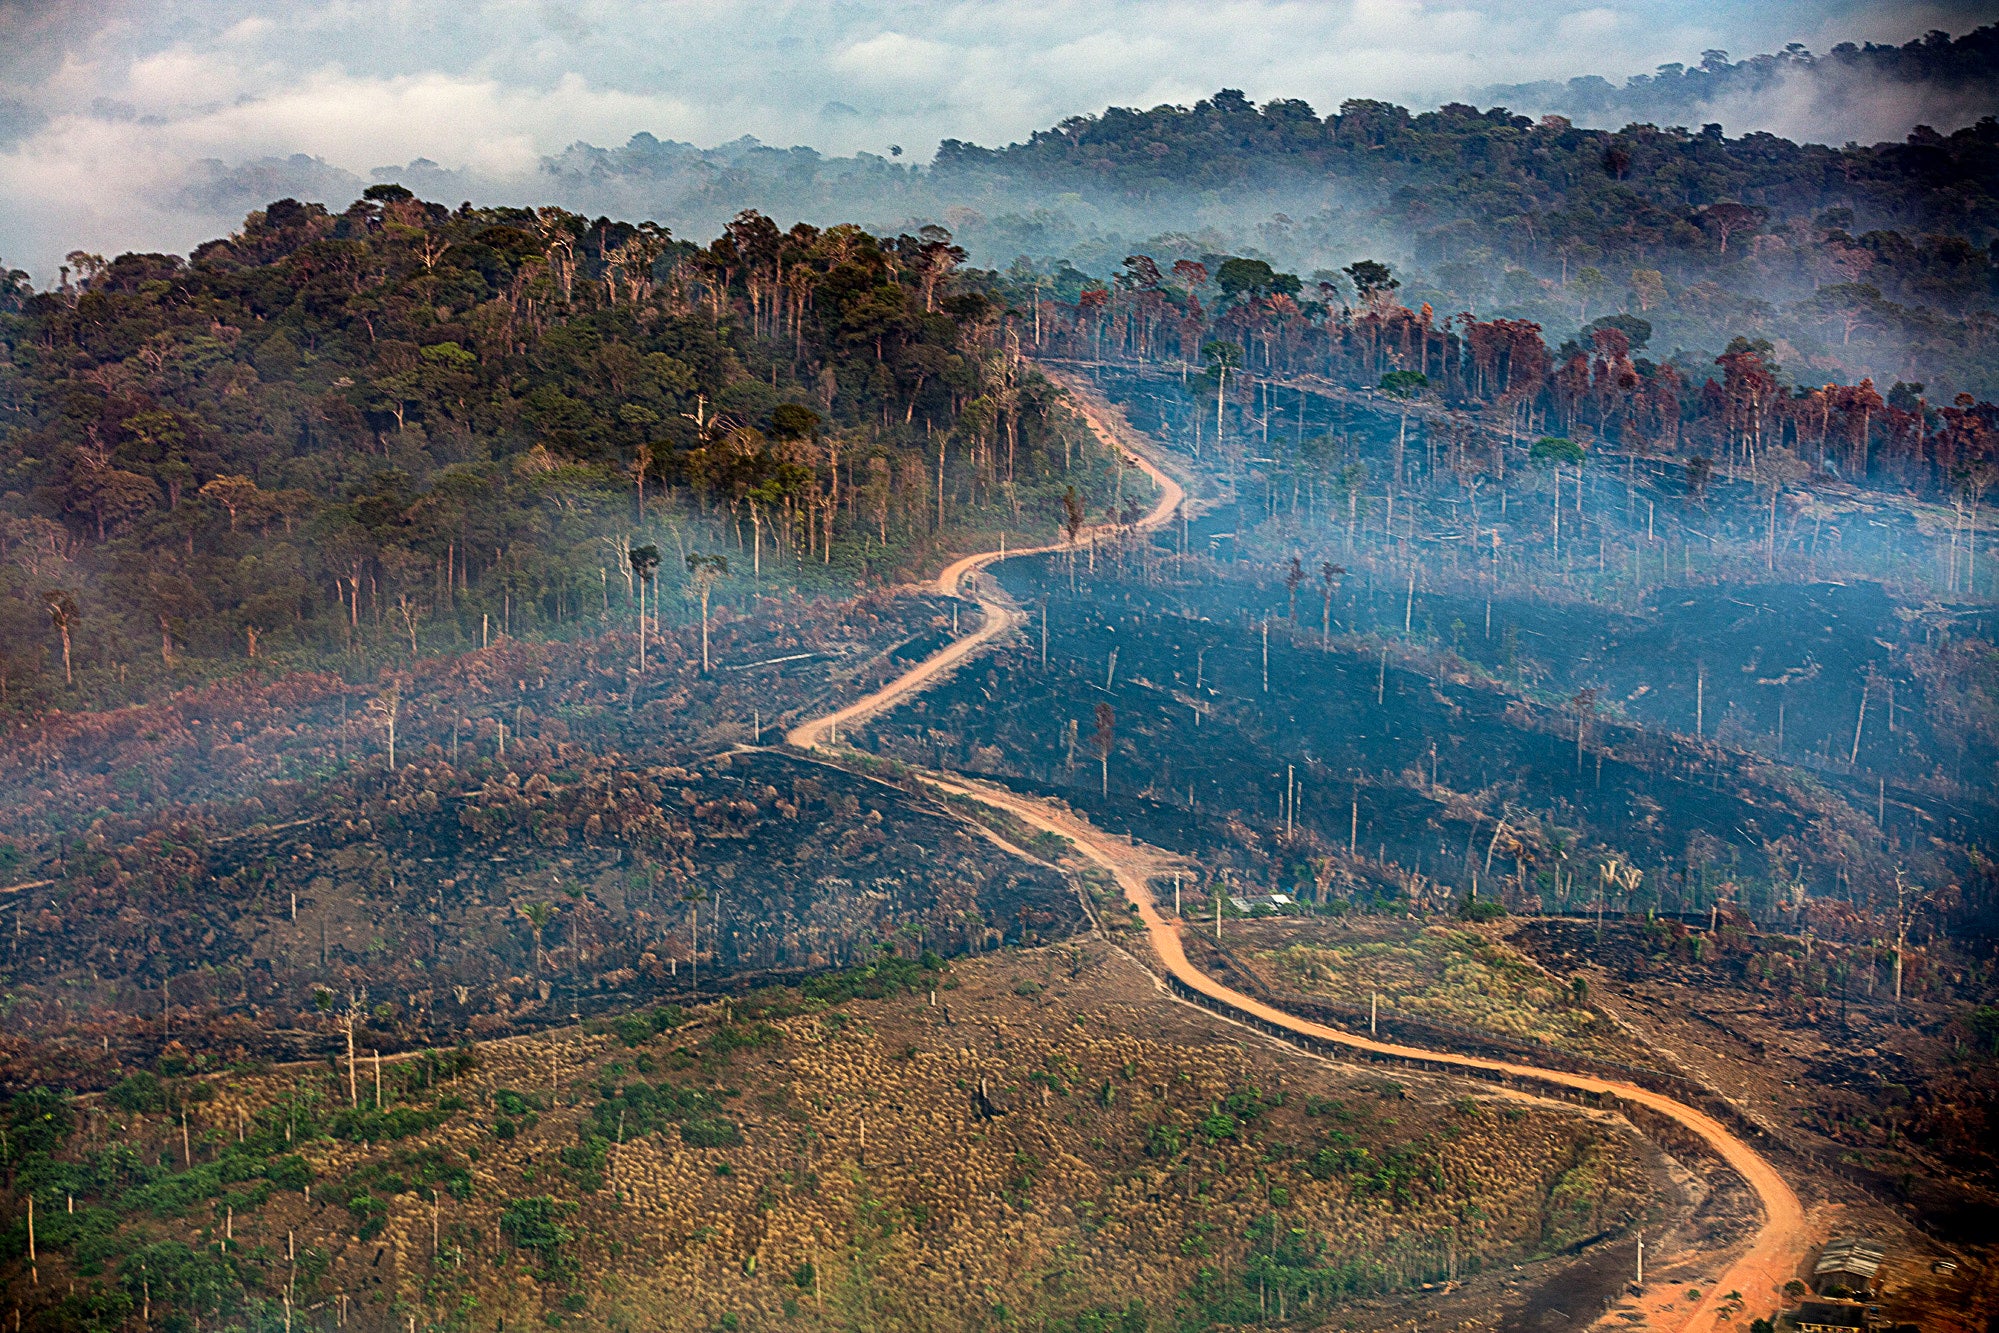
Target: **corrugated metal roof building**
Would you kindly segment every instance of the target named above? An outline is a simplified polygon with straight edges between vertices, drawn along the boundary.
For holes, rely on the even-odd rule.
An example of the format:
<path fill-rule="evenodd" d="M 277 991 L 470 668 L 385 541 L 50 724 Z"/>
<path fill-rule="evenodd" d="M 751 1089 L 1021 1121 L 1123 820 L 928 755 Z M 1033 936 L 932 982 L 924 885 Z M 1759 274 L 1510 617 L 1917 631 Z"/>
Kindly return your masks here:
<path fill-rule="evenodd" d="M 1878 1243 L 1859 1237 L 1836 1238 L 1826 1246 L 1813 1270 L 1814 1287 L 1822 1292 L 1832 1285 L 1855 1290 L 1871 1290 L 1875 1288 L 1877 1275 L 1886 1250 Z"/>

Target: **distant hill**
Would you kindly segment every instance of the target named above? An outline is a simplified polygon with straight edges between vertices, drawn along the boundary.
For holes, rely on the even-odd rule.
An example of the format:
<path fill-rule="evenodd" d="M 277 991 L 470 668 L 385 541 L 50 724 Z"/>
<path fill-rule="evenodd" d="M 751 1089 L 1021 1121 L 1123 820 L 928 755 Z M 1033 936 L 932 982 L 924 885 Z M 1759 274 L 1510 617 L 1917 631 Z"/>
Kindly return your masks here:
<path fill-rule="evenodd" d="M 1865 141 L 1897 138 L 1919 123 L 1953 129 L 1999 110 L 1999 25 L 1987 25 L 1956 38 L 1937 30 L 1901 45 L 1840 43 L 1821 56 L 1794 42 L 1781 51 L 1731 62 L 1725 51 L 1707 50 L 1697 65 L 1665 64 L 1653 74 L 1632 76 L 1619 86 L 1600 76 L 1485 87 L 1475 98 L 1533 114 L 1561 114 L 1596 128 L 1619 128 L 1627 124 L 1692 125 L 1715 122 L 1738 134 L 1762 130 L 1804 138 Z"/>

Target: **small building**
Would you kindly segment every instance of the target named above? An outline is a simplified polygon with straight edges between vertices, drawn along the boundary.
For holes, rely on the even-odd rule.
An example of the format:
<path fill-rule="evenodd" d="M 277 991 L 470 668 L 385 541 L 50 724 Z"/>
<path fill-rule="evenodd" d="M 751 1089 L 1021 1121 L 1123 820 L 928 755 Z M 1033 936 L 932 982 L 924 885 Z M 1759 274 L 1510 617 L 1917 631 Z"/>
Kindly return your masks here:
<path fill-rule="evenodd" d="M 1836 1238 L 1826 1246 L 1813 1270 L 1813 1289 L 1821 1295 L 1878 1293 L 1877 1277 L 1886 1249 L 1877 1243 L 1860 1237 Z"/>
<path fill-rule="evenodd" d="M 1840 1301 L 1806 1301 L 1790 1316 L 1800 1333 L 1864 1333 L 1868 1326 L 1866 1308 L 1858 1302 Z"/>
<path fill-rule="evenodd" d="M 1280 910 L 1291 905 L 1294 900 L 1290 895 L 1279 893 L 1268 893 L 1245 896 L 1233 895 L 1229 897 L 1230 904 L 1240 913 L 1246 915 L 1252 914 L 1256 909 Z"/>

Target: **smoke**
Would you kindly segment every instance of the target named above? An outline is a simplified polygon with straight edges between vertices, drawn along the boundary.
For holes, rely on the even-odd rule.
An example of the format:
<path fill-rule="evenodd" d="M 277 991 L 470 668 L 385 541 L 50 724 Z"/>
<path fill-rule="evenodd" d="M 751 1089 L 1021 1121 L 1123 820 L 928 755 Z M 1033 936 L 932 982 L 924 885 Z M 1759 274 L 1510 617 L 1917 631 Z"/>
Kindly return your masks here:
<path fill-rule="evenodd" d="M 1479 88 L 1475 99 L 1530 114 L 1560 114 L 1586 127 L 1615 130 L 1634 123 L 1689 127 L 1717 123 L 1732 137 L 1763 131 L 1800 142 L 1840 144 L 1895 141 L 1920 124 L 1947 134 L 1999 112 L 1999 26 L 1988 26 L 1949 40 L 1938 30 L 1901 45 L 1844 43 L 1817 57 L 1802 43 L 1789 43 L 1782 52 L 1731 62 L 1722 50 L 1705 50 L 1698 65 L 1669 64 L 1616 85 L 1598 76 Z"/>
<path fill-rule="evenodd" d="M 1621 0 L 1587 9 L 1533 9 L 1486 0 L 1345 0 L 1317 5 L 1275 0 L 1110 0 L 1084 10 L 1046 0 L 1004 7 L 954 3 L 631 4 L 600 0 L 478 0 L 443 8 L 386 0 L 306 0 L 286 8 L 246 0 L 0 0 L 0 255 L 46 282 L 67 250 L 180 249 L 227 229 L 274 194 L 327 195 L 393 171 L 416 188 L 483 202 L 547 202 L 575 182 L 573 145 L 627 144 L 642 131 L 663 142 L 811 144 L 847 163 L 857 183 L 880 176 L 868 154 L 919 162 L 942 137 L 1000 143 L 1104 105 L 1185 103 L 1229 85 L 1255 98 L 1300 97 L 1327 111 L 1351 96 L 1433 105 L 1493 78 L 1564 79 L 1602 68 L 1635 69 L 1721 43 L 1766 50 L 1800 27 L 1897 38 L 1949 8 L 1831 0 L 1773 15 L 1715 1 Z M 712 221 L 732 168 L 711 157 L 713 195 L 689 191 L 660 219 L 688 232 Z M 593 200 L 656 200 L 655 178 L 592 178 Z M 882 220 L 896 203 L 855 186 L 862 220 Z M 846 195 L 809 195 L 831 209 Z"/>
<path fill-rule="evenodd" d="M 1901 139 L 1913 126 L 1926 125 L 1945 133 L 1970 125 L 1999 109 L 1991 89 L 1957 89 L 1934 84 L 1854 78 L 1837 72 L 1813 69 L 1788 72 L 1771 89 L 1744 93 L 1700 103 L 1689 123 L 1720 123 L 1731 136 L 1761 131 L 1794 140 L 1872 143 Z"/>

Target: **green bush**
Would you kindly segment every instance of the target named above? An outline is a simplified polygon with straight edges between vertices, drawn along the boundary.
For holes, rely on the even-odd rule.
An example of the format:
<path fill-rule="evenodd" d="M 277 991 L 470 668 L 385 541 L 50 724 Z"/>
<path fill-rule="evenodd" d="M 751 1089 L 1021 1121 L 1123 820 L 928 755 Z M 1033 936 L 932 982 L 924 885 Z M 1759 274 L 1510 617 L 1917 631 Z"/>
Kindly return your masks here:
<path fill-rule="evenodd" d="M 304 1158 L 295 1153 L 271 1158 L 265 1170 L 265 1177 L 280 1190 L 303 1191 L 314 1179 L 314 1172 Z"/>
<path fill-rule="evenodd" d="M 491 1096 L 492 1103 L 502 1112 L 511 1116 L 524 1116 L 541 1109 L 541 1103 L 511 1089 L 502 1088 L 494 1091 Z"/>
<path fill-rule="evenodd" d="M 564 1223 L 578 1211 L 578 1206 L 543 1195 L 512 1201 L 503 1209 L 500 1220 L 501 1233 L 518 1248 L 533 1253 L 541 1263 L 544 1280 L 560 1275 L 574 1264 L 564 1262 L 560 1249 L 574 1238 L 574 1234 Z"/>
<path fill-rule="evenodd" d="M 918 960 L 906 959 L 884 949 L 877 962 L 846 970 L 826 973 L 806 980 L 800 988 L 807 998 L 834 1005 L 854 998 L 881 999 L 899 994 L 925 991 L 938 985 L 944 967 L 942 958 L 926 949 Z"/>
<path fill-rule="evenodd" d="M 405 1106 L 397 1106 L 382 1110 L 367 1108 L 351 1108 L 336 1112 L 328 1126 L 333 1136 L 352 1142 L 374 1143 L 404 1138 L 427 1131 L 449 1119 L 451 1112 L 435 1109 L 428 1110 Z"/>
<path fill-rule="evenodd" d="M 133 1113 L 161 1112 L 167 1108 L 164 1086 L 157 1076 L 149 1072 L 142 1071 L 124 1077 L 105 1092 L 105 1099 L 113 1105 Z"/>
<path fill-rule="evenodd" d="M 1240 1124 L 1236 1117 L 1219 1109 L 1215 1109 L 1201 1119 L 1197 1126 L 1200 1132 L 1212 1142 L 1218 1142 L 1224 1139 L 1235 1137 L 1240 1129 Z"/>
<path fill-rule="evenodd" d="M 693 1148 L 715 1148 L 736 1146 L 742 1142 L 741 1132 L 736 1123 L 721 1115 L 705 1114 L 683 1121 L 679 1127 L 681 1139 L 686 1146 Z"/>

